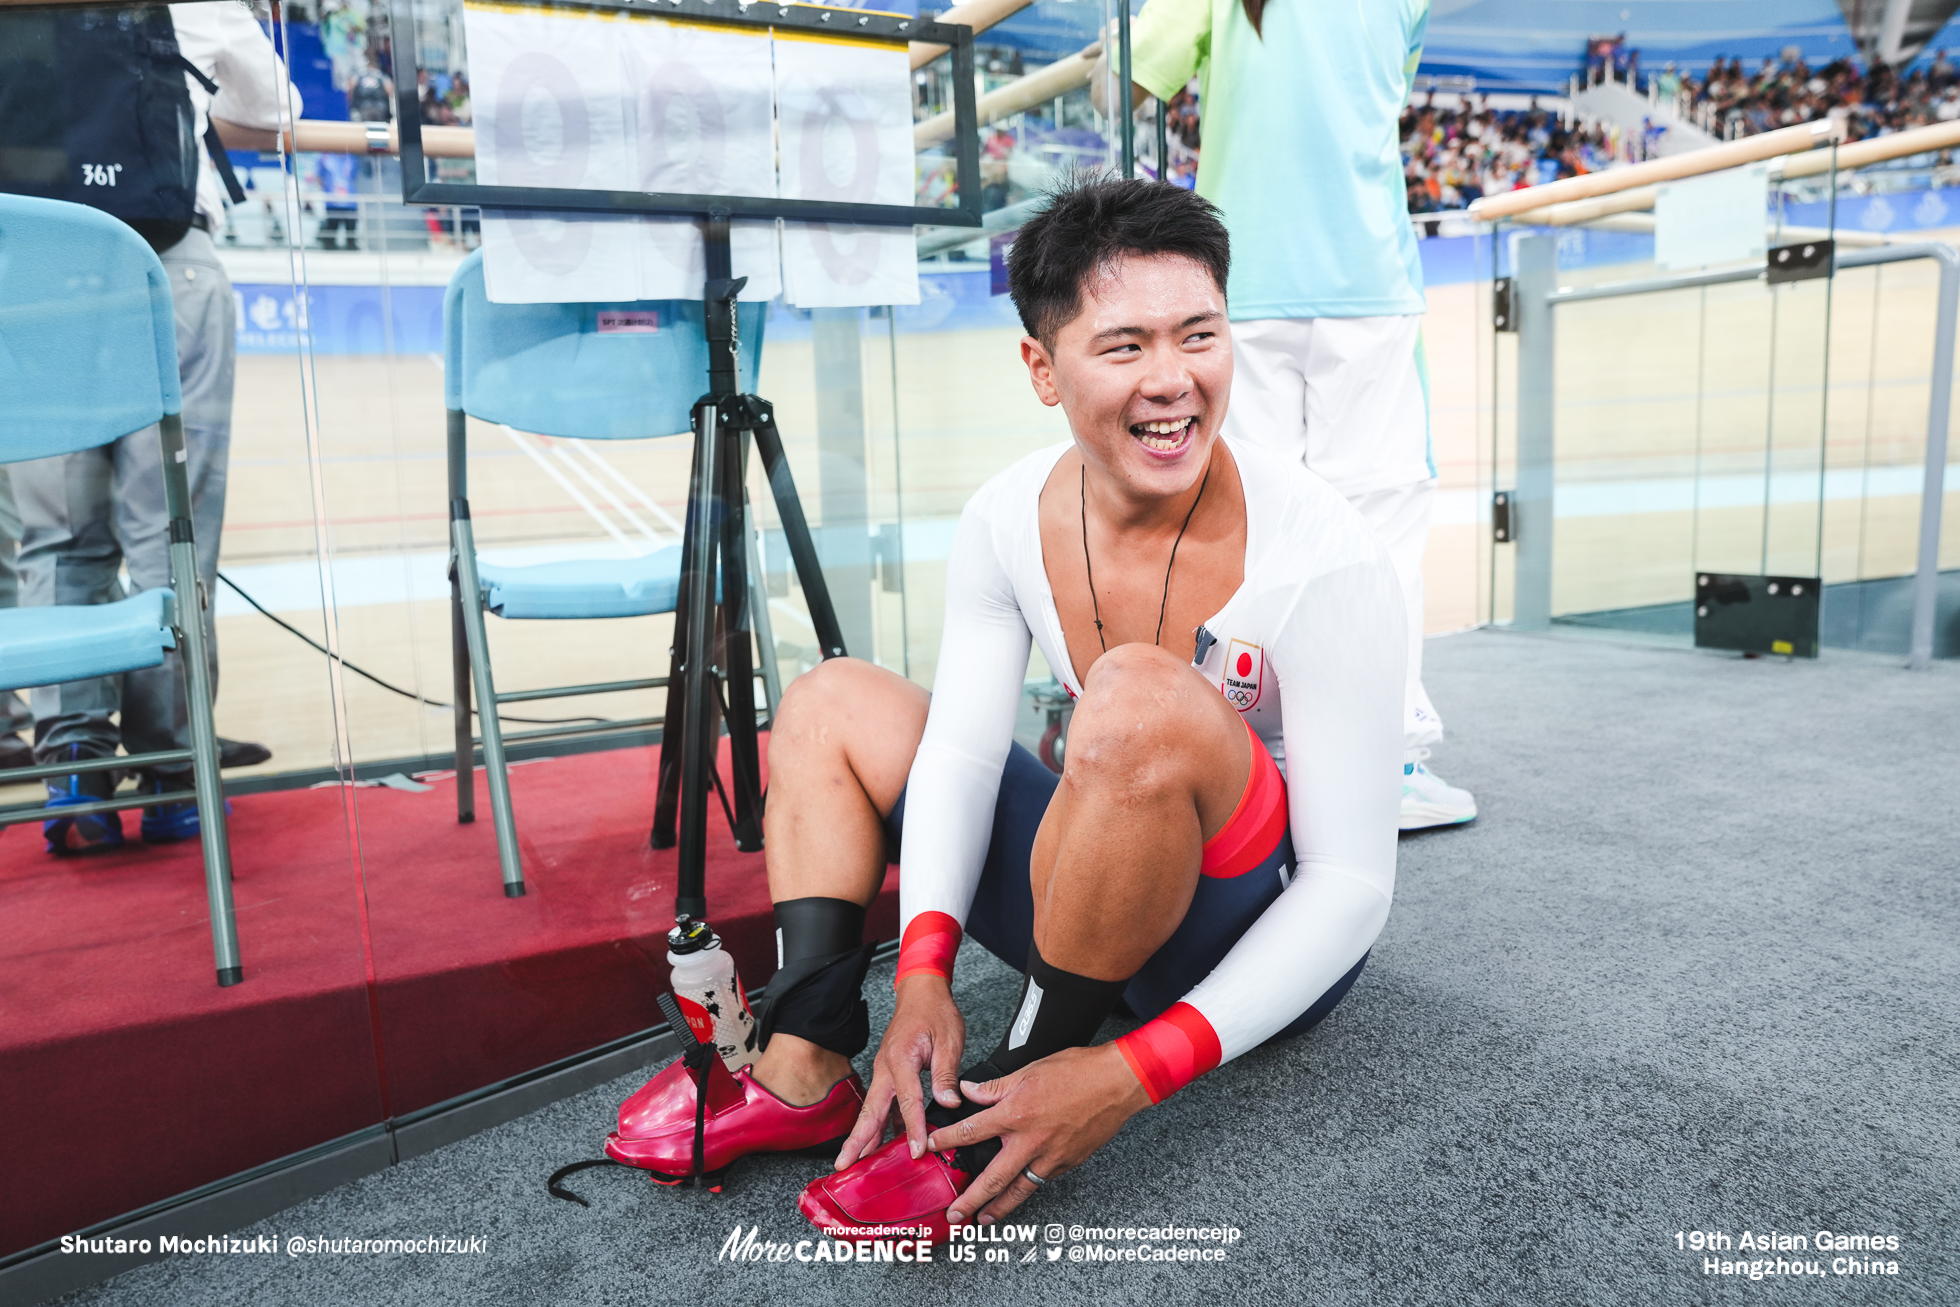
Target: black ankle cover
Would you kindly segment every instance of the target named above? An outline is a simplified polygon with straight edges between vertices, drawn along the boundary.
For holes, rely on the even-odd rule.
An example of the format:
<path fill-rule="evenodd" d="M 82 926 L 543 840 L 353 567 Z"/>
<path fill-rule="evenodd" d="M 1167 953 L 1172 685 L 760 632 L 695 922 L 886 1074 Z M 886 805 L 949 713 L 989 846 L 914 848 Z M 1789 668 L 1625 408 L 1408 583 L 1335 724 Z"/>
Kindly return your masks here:
<path fill-rule="evenodd" d="M 1028 966 L 1019 1004 L 1007 1032 L 987 1060 L 1003 1075 L 1063 1049 L 1088 1045 L 1126 987 L 1128 980 L 1104 981 L 1081 976 L 1049 965 L 1031 942 Z"/>
<path fill-rule="evenodd" d="M 768 985 L 758 1024 L 758 1048 L 766 1048 L 771 1035 L 779 1031 L 803 1038 L 846 1057 L 854 1057 L 869 1044 L 868 1008 L 861 993 L 873 946 L 862 941 L 865 908 L 845 900 L 811 897 L 775 904 L 780 967 Z"/>
<path fill-rule="evenodd" d="M 1002 1147 L 1001 1139 L 994 1137 L 954 1149 L 956 1164 L 970 1175 L 977 1175 L 993 1161 Z M 986 1109 L 984 1105 L 965 1099 L 963 1094 L 959 1108 L 945 1108 L 932 1096 L 927 1099 L 925 1113 L 928 1128 L 933 1131 L 944 1129 Z M 974 1065 L 961 1073 L 960 1081 L 981 1084 L 998 1078 L 1004 1073 L 988 1060 Z"/>

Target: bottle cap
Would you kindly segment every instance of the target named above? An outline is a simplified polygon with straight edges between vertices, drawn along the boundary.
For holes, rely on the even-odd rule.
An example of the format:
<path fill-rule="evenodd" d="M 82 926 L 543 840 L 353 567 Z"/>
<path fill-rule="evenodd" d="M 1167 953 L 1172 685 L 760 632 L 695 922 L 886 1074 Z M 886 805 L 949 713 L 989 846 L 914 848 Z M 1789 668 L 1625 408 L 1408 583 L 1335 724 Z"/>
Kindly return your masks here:
<path fill-rule="evenodd" d="M 707 922 L 694 920 L 683 914 L 677 917 L 675 925 L 668 935 L 669 952 L 685 955 L 721 946 L 720 941 Z"/>

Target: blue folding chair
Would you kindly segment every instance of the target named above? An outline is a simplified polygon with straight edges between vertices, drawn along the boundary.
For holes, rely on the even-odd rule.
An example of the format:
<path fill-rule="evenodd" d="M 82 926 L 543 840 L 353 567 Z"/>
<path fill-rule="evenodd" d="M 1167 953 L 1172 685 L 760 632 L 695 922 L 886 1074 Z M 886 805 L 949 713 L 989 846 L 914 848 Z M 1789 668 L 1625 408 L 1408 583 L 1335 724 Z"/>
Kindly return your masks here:
<path fill-rule="evenodd" d="M 28 607 L 0 610 L 0 692 L 156 667 L 178 648 L 185 667 L 192 748 L 0 770 L 0 784 L 71 774 L 191 762 L 193 768 L 218 983 L 227 987 L 243 980 L 231 891 L 231 872 L 205 643 L 195 562 L 172 301 L 167 275 L 155 253 L 130 227 L 92 207 L 0 194 L 0 463 L 14 463 L 99 447 L 153 424 L 159 428 L 170 529 L 170 586 L 101 605 Z M 183 801 L 181 792 L 117 796 L 92 802 L 0 810 L 0 825 L 42 818 L 69 817 Z M 179 614 L 179 595 L 189 597 L 190 612 Z"/>
<path fill-rule="evenodd" d="M 498 693 L 487 647 L 486 610 L 507 620 L 615 618 L 673 612 L 679 587 L 682 547 L 676 544 L 645 556 L 504 567 L 483 563 L 476 556 L 467 490 L 467 416 L 548 437 L 632 441 L 689 432 L 692 406 L 705 387 L 708 363 L 701 301 L 645 301 L 624 303 L 500 304 L 489 302 L 479 250 L 464 260 L 448 284 L 444 312 L 457 794 L 459 823 L 475 820 L 473 690 L 505 894 L 517 898 L 525 893 L 509 790 L 505 743 L 644 727 L 661 719 L 503 734 L 496 710 L 499 705 L 666 686 L 668 676 Z M 744 303 L 739 309 L 742 388 L 753 390 L 766 306 Z M 758 614 L 768 703 L 777 699 L 765 609 Z M 606 331 L 622 312 L 634 314 L 635 331 Z M 751 541 L 748 574 L 759 590 L 760 575 Z"/>

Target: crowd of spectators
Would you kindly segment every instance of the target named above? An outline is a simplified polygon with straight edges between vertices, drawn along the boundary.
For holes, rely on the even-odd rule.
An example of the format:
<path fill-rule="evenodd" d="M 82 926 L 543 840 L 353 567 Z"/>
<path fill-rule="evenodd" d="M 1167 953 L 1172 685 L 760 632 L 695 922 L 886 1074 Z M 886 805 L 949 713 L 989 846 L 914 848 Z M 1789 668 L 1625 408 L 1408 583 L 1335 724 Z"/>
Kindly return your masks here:
<path fill-rule="evenodd" d="M 418 71 L 418 97 L 422 123 L 441 125 L 469 125 L 472 121 L 469 83 L 464 73 L 432 73 L 425 68 Z"/>
<path fill-rule="evenodd" d="M 1783 59 L 1766 58 L 1752 76 L 1740 58 L 1716 59 L 1705 78 L 1675 71 L 1673 64 L 1650 76 L 1656 91 L 1665 99 L 1678 101 L 1691 117 L 1724 138 L 1770 131 L 1843 111 L 1852 140 L 1960 118 L 1960 74 L 1941 49 L 1931 61 L 1902 74 L 1874 57 L 1864 68 L 1852 59 L 1840 59 L 1813 70 L 1800 56 Z"/>
<path fill-rule="evenodd" d="M 1683 117 L 1726 140 L 1838 114 L 1845 116 L 1852 141 L 1960 118 L 1960 71 L 1941 50 L 1929 61 L 1903 73 L 1875 59 L 1866 64 L 1845 57 L 1813 70 L 1799 55 L 1765 59 L 1752 75 L 1738 58 L 1717 58 L 1701 78 L 1668 65 L 1646 79 L 1653 92 Z M 1611 125 L 1562 124 L 1558 115 L 1537 107 L 1499 112 L 1468 97 L 1458 107 L 1440 107 L 1433 96 L 1417 97 L 1403 113 L 1401 134 L 1410 211 L 1417 214 L 1459 209 L 1483 195 L 1581 174 L 1647 157 L 1657 134 L 1626 131 Z"/>
<path fill-rule="evenodd" d="M 1400 122 L 1409 209 L 1414 215 L 1462 208 L 1481 196 L 1590 172 L 1645 157 L 1646 141 L 1609 125 L 1565 125 L 1559 115 L 1535 105 L 1519 110 L 1496 110 L 1467 97 L 1456 107 L 1439 106 L 1433 94 L 1407 105 Z"/>

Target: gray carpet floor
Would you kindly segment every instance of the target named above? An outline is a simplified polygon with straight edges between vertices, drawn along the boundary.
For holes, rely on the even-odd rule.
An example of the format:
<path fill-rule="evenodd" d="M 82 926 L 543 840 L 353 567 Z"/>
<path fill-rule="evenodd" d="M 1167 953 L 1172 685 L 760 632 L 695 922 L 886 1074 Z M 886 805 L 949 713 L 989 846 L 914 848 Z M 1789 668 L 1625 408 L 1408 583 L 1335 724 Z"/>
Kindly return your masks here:
<path fill-rule="evenodd" d="M 1046 1239 L 1012 1245 L 1009 1264 L 725 1265 L 716 1252 L 738 1224 L 774 1241 L 808 1238 L 792 1197 L 822 1164 L 805 1158 L 752 1159 L 721 1196 L 658 1189 L 625 1170 L 577 1176 L 590 1211 L 546 1198 L 545 1174 L 595 1150 L 638 1074 L 339 1190 L 245 1230 L 246 1235 L 482 1236 L 486 1252 L 454 1257 L 183 1259 L 138 1270 L 65 1301 L 92 1304 L 328 1304 L 1230 1301 L 1395 1304 L 1960 1303 L 1960 1159 L 1955 1053 L 1960 1041 L 1960 862 L 1952 827 L 1955 741 L 1960 738 L 1960 666 L 1909 675 L 1894 660 L 1841 654 L 1799 663 L 1477 632 L 1430 642 L 1428 680 L 1452 730 L 1436 769 L 1477 792 L 1483 815 L 1470 827 L 1403 838 L 1395 911 L 1360 983 L 1332 1018 L 1305 1039 L 1244 1056 L 1133 1121 L 1105 1151 L 1031 1202 L 1020 1219 L 1043 1225 L 1228 1225 L 1244 1231 L 1224 1264 L 1145 1266 L 1019 1260 Z M 1794 1254 L 1827 1272 L 1799 1283 L 1704 1274 L 1704 1254 L 1677 1247 L 1677 1232 L 1818 1233 L 1896 1235 L 1898 1276 L 1832 1275 L 1834 1252 Z M 1018 978 L 970 946 L 960 957 L 958 991 L 979 1048 L 998 1039 Z M 889 1000 L 889 965 L 868 984 L 877 1031 Z"/>

